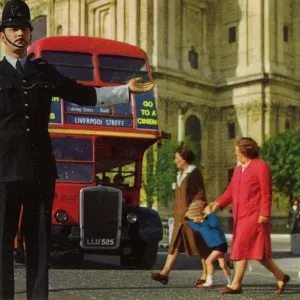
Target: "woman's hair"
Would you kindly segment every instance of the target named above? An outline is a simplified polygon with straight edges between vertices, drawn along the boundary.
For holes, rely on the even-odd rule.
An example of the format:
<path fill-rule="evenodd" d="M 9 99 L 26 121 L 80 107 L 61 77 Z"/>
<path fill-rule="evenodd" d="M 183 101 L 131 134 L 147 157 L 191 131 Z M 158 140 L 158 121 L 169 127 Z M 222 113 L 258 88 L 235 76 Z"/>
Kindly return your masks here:
<path fill-rule="evenodd" d="M 183 159 L 189 164 L 190 164 L 194 161 L 195 157 L 195 155 L 193 151 L 188 147 L 183 145 L 182 145 L 177 148 L 176 153 L 178 153 L 181 157 Z"/>
<path fill-rule="evenodd" d="M 257 158 L 259 155 L 259 147 L 255 141 L 251 138 L 247 137 L 243 137 L 236 141 L 236 145 L 239 149 L 240 152 L 246 157 L 253 159 L 253 158 Z"/>
<path fill-rule="evenodd" d="M 292 199 L 292 205 L 295 205 L 295 202 L 297 202 L 299 206 L 299 199 L 295 197 Z"/>

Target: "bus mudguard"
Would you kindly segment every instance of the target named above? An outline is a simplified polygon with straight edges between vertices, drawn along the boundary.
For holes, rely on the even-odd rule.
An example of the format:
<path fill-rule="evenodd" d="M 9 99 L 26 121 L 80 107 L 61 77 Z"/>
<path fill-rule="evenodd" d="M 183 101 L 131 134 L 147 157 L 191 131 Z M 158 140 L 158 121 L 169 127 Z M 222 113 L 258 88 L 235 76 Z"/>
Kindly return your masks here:
<path fill-rule="evenodd" d="M 139 233 L 142 240 L 146 242 L 155 241 L 159 241 L 162 239 L 163 235 L 162 223 L 159 214 L 154 210 L 150 208 L 142 207 L 138 207 L 134 208 L 131 208 L 130 211 L 131 212 L 135 213 L 137 216 L 137 222 L 139 226 Z"/>

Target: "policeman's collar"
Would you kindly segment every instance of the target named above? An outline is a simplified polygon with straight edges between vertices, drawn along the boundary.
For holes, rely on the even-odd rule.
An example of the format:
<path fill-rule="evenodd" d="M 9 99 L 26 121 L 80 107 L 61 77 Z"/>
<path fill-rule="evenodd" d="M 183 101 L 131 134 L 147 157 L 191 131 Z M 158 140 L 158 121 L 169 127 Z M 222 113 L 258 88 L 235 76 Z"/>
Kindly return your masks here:
<path fill-rule="evenodd" d="M 7 55 L 5 55 L 6 60 L 15 68 L 16 68 L 16 64 L 17 60 L 19 60 L 22 66 L 23 70 L 24 70 L 27 59 L 27 56 L 23 57 L 19 59 L 17 59 L 11 56 Z"/>

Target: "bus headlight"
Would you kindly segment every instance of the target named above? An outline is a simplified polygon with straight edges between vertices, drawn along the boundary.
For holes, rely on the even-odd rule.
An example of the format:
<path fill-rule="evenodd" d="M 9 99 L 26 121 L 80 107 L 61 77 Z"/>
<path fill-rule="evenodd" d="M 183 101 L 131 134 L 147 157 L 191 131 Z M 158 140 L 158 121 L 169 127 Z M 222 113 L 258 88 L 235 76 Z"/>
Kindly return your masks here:
<path fill-rule="evenodd" d="M 137 220 L 137 215 L 134 213 L 132 212 L 127 215 L 127 219 L 128 223 L 131 223 L 132 224 L 136 222 Z"/>
<path fill-rule="evenodd" d="M 65 223 L 68 219 L 68 215 L 64 210 L 60 210 L 56 212 L 55 215 L 55 220 L 59 223 Z"/>

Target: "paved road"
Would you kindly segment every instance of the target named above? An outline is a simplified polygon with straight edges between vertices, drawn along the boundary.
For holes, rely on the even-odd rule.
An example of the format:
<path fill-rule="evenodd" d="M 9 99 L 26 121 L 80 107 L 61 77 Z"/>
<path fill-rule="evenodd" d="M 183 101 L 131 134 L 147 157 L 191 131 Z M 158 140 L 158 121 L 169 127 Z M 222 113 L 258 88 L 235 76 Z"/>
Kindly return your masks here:
<path fill-rule="evenodd" d="M 170 280 L 168 285 L 162 285 L 149 279 L 149 272 L 141 270 L 128 270 L 120 268 L 118 258 L 114 257 L 101 257 L 89 256 L 83 264 L 72 266 L 65 264 L 53 266 L 50 272 L 50 300 L 99 300 L 97 299 L 118 300 L 126 299 L 133 300 L 150 300 L 187 299 L 191 300 L 196 299 L 232 299 L 233 296 L 223 295 L 218 294 L 219 289 L 225 285 L 225 279 L 221 271 L 217 270 L 215 278 L 216 288 L 212 290 L 203 290 L 195 287 L 191 284 L 199 275 L 200 263 L 197 258 L 187 258 L 181 254 L 170 276 Z M 244 294 L 237 296 L 241 299 L 274 299 L 274 290 L 276 287 L 275 279 L 268 272 L 253 265 L 252 272 L 247 272 L 244 283 Z M 26 300 L 24 290 L 24 278 L 25 272 L 23 266 L 17 266 L 16 271 L 16 300 Z M 279 297 L 286 299 L 299 299 L 300 291 L 300 280 L 296 275 L 288 287 L 285 294 Z M 166 254 L 166 250 L 161 250 L 153 270 L 159 270 L 162 266 L 165 260 Z M 280 253 L 281 256 L 288 256 L 287 245 L 280 244 L 275 247 L 276 253 Z"/>

